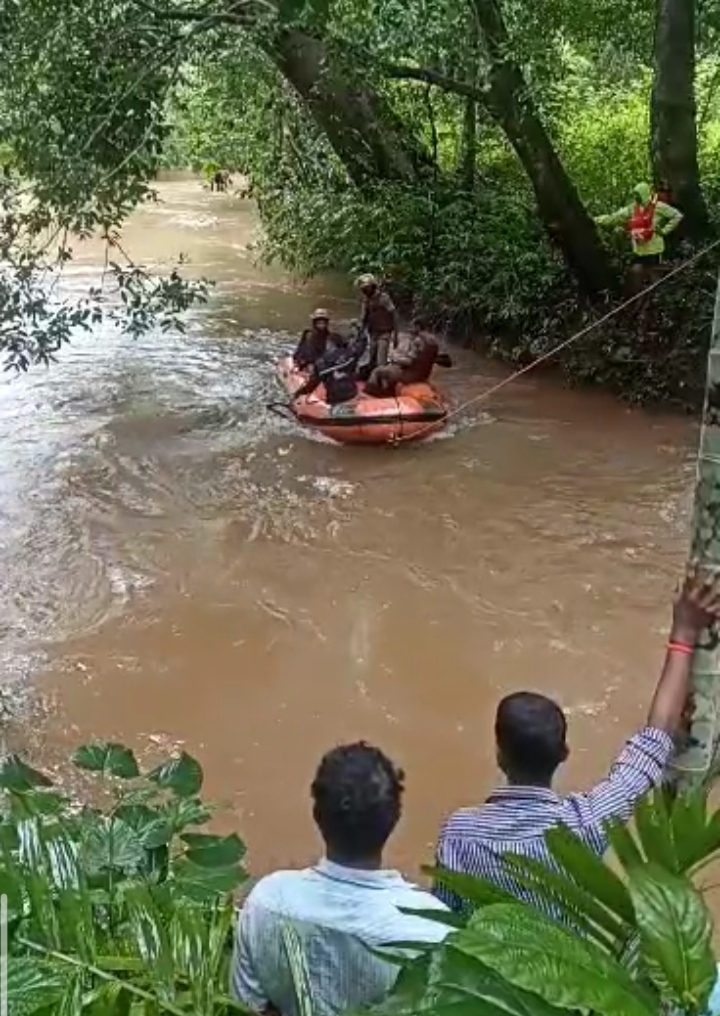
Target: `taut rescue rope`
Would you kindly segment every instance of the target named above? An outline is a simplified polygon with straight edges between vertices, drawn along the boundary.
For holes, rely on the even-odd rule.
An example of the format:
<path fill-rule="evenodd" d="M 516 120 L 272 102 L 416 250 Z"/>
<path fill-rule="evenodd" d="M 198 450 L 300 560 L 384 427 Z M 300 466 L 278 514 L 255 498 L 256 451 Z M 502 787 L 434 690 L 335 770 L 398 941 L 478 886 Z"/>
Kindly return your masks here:
<path fill-rule="evenodd" d="M 614 308 L 540 356 L 531 363 L 513 373 L 452 410 L 446 415 L 446 420 L 453 418 L 471 406 L 489 398 L 497 392 L 582 338 L 611 319 L 629 306 L 640 300 L 691 266 L 720 245 L 720 238 L 696 253 L 656 281 Z M 401 435 L 392 443 L 397 446 L 410 438 Z M 428 424 L 425 431 L 436 430 L 436 425 Z M 420 430 L 413 435 L 414 441 L 424 430 Z"/>

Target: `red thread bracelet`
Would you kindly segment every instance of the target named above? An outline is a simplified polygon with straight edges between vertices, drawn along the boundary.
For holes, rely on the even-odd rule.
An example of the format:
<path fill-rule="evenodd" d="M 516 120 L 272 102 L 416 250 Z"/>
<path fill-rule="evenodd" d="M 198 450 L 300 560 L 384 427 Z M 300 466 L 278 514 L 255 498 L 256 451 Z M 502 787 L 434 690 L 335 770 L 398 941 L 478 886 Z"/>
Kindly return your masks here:
<path fill-rule="evenodd" d="M 667 645 L 668 652 L 675 652 L 687 655 L 693 655 L 695 651 L 695 647 L 687 644 L 669 641 Z"/>

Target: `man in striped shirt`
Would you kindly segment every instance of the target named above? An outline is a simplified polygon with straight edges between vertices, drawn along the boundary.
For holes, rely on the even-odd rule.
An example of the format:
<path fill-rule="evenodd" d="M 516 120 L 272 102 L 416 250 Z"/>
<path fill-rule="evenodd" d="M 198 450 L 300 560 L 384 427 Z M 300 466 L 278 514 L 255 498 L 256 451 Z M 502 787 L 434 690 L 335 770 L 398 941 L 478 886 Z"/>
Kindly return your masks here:
<path fill-rule="evenodd" d="M 523 691 L 505 697 L 498 706 L 495 727 L 498 763 L 508 783 L 493 792 L 483 805 L 461 809 L 450 817 L 441 832 L 437 853 L 438 864 L 448 869 L 485 878 L 529 902 L 531 894 L 513 879 L 503 863 L 503 855 L 509 851 L 554 866 L 543 836 L 550 828 L 564 823 L 601 856 L 608 846 L 603 824 L 612 819 L 629 820 L 638 799 L 660 784 L 674 750 L 674 738 L 680 732 L 687 709 L 692 658 L 700 632 L 720 614 L 720 585 L 695 576 L 689 578 L 674 607 L 673 622 L 664 663 L 645 727 L 629 739 L 606 778 L 587 793 L 575 793 L 562 798 L 551 789 L 556 770 L 568 757 L 566 718 L 559 706 L 545 696 Z M 460 909 L 463 901 L 440 887 L 436 894 L 455 909 Z"/>

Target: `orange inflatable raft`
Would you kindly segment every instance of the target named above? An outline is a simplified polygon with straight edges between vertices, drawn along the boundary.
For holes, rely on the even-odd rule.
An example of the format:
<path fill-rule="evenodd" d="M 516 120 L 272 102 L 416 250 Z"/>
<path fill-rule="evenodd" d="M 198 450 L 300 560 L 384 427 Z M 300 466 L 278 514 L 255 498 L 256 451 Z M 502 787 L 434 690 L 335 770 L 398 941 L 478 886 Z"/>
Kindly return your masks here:
<path fill-rule="evenodd" d="M 332 406 L 325 401 L 324 386 L 320 386 L 310 395 L 302 396 L 289 406 L 273 404 L 270 409 L 289 411 L 300 424 L 317 431 L 337 442 L 347 444 L 390 444 L 421 439 L 444 428 L 447 416 L 447 406 L 438 392 L 428 383 L 401 386 L 394 397 L 378 398 L 364 394 L 361 382 L 359 395 L 353 401 Z M 291 397 L 307 379 L 307 373 L 296 369 L 290 355 L 278 362 L 277 377 Z"/>

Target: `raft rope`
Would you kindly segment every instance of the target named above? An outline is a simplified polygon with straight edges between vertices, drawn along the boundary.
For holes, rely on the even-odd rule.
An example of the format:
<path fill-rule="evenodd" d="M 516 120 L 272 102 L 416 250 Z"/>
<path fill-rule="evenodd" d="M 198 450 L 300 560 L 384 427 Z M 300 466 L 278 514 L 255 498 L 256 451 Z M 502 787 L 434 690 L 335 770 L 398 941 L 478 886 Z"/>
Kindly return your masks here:
<path fill-rule="evenodd" d="M 618 305 L 598 319 L 564 340 L 529 364 L 519 369 L 447 413 L 445 421 L 455 417 L 473 405 L 488 399 L 499 391 L 581 339 L 610 320 L 615 316 L 684 271 L 720 245 L 719 238 L 690 257 L 650 285 Z M 411 436 L 399 435 L 391 444 L 398 445 L 408 440 L 415 440 L 425 432 L 437 430 L 437 423 L 430 423 Z"/>

